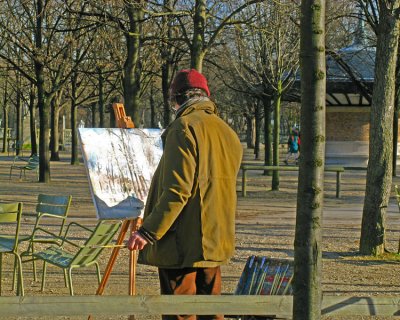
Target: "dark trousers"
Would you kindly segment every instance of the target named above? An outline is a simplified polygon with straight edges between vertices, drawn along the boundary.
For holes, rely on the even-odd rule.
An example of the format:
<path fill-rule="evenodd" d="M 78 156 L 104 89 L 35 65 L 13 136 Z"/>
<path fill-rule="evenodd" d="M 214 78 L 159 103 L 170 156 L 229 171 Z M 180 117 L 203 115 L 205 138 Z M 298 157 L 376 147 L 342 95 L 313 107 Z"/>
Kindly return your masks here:
<path fill-rule="evenodd" d="M 179 295 L 219 295 L 221 292 L 221 275 L 220 266 L 212 268 L 195 268 L 169 269 L 159 268 L 158 270 L 160 282 L 161 294 L 172 295 L 174 294 Z M 163 315 L 162 320 L 195 320 L 197 316 L 193 315 Z M 197 319 L 206 320 L 214 319 L 221 320 L 223 319 L 223 315 L 202 315 L 197 317 Z"/>

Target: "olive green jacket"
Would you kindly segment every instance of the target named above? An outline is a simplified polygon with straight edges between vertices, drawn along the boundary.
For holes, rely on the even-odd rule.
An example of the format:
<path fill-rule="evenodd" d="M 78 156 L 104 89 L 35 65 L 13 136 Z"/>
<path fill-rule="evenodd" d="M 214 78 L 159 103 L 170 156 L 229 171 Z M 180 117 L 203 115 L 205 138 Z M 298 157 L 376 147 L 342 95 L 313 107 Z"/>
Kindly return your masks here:
<path fill-rule="evenodd" d="M 154 240 L 154 244 L 148 244 L 139 254 L 138 262 L 164 268 L 203 267 L 213 267 L 227 262 L 234 252 L 235 215 L 236 207 L 236 179 L 242 158 L 242 147 L 237 135 L 225 122 L 216 115 L 216 108 L 213 102 L 207 100 L 192 104 L 184 109 L 178 117 L 163 133 L 164 147 L 163 155 L 153 177 L 145 210 L 142 230 Z"/>

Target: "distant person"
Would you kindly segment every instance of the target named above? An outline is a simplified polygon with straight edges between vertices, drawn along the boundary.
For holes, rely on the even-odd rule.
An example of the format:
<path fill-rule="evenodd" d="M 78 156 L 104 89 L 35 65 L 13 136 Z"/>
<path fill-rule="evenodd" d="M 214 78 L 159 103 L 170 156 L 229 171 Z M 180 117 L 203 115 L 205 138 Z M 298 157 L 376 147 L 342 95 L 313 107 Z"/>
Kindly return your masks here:
<path fill-rule="evenodd" d="M 288 165 L 291 158 L 293 158 L 294 161 L 297 166 L 298 162 L 300 147 L 300 140 L 299 133 L 297 129 L 293 129 L 288 139 L 287 146 L 288 144 L 288 151 L 286 157 L 284 161 L 285 164 Z"/>
<path fill-rule="evenodd" d="M 170 90 L 171 104 L 176 113 L 176 118 L 165 131 L 162 136 L 164 151 L 151 183 L 142 226 L 131 235 L 127 245 L 129 250 L 141 250 L 137 262 L 158 267 L 161 294 L 193 295 L 197 294 L 210 295 L 219 295 L 221 291 L 221 274 L 220 265 L 227 263 L 234 253 L 236 197 L 236 179 L 242 158 L 242 147 L 237 135 L 217 114 L 216 104 L 209 99 L 210 93 L 206 78 L 195 69 L 178 71 L 172 83 Z M 180 316 L 163 316 L 163 319 L 197 319 L 193 316 Z M 223 319 L 222 315 L 201 316 L 201 319 Z"/>

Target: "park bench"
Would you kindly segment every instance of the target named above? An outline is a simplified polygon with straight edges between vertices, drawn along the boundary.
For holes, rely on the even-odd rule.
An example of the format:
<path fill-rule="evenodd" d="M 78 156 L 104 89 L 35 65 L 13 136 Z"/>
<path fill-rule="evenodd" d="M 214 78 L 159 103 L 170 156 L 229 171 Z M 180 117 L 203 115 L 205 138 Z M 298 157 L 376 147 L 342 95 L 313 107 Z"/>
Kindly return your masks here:
<path fill-rule="evenodd" d="M 13 169 L 14 169 L 20 170 L 20 179 L 22 178 L 22 174 L 23 174 L 25 179 L 26 177 L 26 171 L 31 171 L 36 172 L 37 176 L 39 172 L 39 156 L 35 155 L 30 156 L 32 157 L 27 158 L 23 158 L 18 156 L 14 157 L 14 160 L 10 168 L 10 174 L 9 179 L 11 179 Z"/>
<path fill-rule="evenodd" d="M 300 167 L 294 166 L 272 166 L 262 165 L 246 164 L 242 164 L 240 168 L 242 171 L 242 194 L 245 198 L 247 194 L 247 171 L 252 170 L 280 171 L 298 171 Z M 325 166 L 325 172 L 336 172 L 336 198 L 340 198 L 341 186 L 341 174 L 345 169 L 341 166 Z"/>

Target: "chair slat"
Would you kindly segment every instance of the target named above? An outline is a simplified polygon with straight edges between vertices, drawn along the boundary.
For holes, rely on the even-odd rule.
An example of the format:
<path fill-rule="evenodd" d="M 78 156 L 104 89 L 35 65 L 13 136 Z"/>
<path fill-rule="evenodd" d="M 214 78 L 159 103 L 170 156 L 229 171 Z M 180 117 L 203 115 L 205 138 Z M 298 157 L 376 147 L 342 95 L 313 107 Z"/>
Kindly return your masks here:
<path fill-rule="evenodd" d="M 69 196 L 61 196 L 51 195 L 39 194 L 38 197 L 38 203 L 45 203 L 55 205 L 67 205 L 70 201 Z"/>
<path fill-rule="evenodd" d="M 16 212 L 15 213 L 19 211 L 19 203 L 3 203 L 5 204 L 1 204 L 0 209 L 0 213 L 4 212 L 8 212 L 8 213 L 12 212 Z"/>
<path fill-rule="evenodd" d="M 0 212 L 0 223 L 9 223 L 16 222 L 18 218 L 18 212 Z"/>
<path fill-rule="evenodd" d="M 67 209 L 67 206 L 56 206 L 42 203 L 38 203 L 36 207 L 36 212 L 39 213 L 44 214 L 42 213 L 47 213 L 60 216 L 64 216 Z"/>

